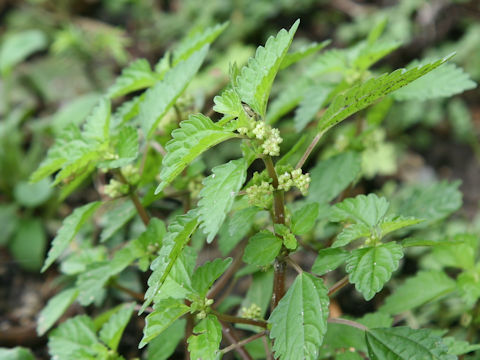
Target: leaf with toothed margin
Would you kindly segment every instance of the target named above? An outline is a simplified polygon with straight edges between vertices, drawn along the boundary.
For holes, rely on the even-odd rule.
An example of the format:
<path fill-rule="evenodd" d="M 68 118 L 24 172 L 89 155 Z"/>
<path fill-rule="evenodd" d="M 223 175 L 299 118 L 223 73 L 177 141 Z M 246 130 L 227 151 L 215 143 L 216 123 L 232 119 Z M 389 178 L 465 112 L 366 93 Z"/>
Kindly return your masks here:
<path fill-rule="evenodd" d="M 355 284 L 356 289 L 361 292 L 367 301 L 373 298 L 375 294 L 381 290 L 383 286 L 390 278 L 392 274 L 399 266 L 399 261 L 403 256 L 403 247 L 393 242 L 388 243 L 375 246 L 355 249 L 347 259 L 345 268 L 349 276 L 350 282 Z"/>
<path fill-rule="evenodd" d="M 338 95 L 334 98 L 320 120 L 318 129 L 319 133 L 323 133 L 335 125 L 357 112 L 365 108 L 370 105 L 378 99 L 387 95 L 405 86 L 440 66 L 450 59 L 453 54 L 431 63 L 409 69 L 399 69 L 389 74 L 385 74 L 375 78 L 370 79 L 363 83 L 350 88 L 345 92 Z"/>
<path fill-rule="evenodd" d="M 188 339 L 188 348 L 192 359 L 211 360 L 215 360 L 219 359 L 219 348 L 222 337 L 222 327 L 216 316 L 208 315 L 207 317 L 197 324 L 193 330 L 193 334 Z"/>
<path fill-rule="evenodd" d="M 199 69 L 204 60 L 208 50 L 208 44 L 200 50 L 191 55 L 189 58 L 179 63 L 165 74 L 164 78 L 151 88 L 146 91 L 144 101 L 140 104 L 139 115 L 139 119 L 143 132 L 148 139 L 153 135 L 155 129 L 161 119 L 175 103 L 179 96 L 183 93 L 187 86 Z"/>
<path fill-rule="evenodd" d="M 152 273 L 148 280 L 148 287 L 145 297 L 145 301 L 139 313 L 144 311 L 147 306 L 151 303 L 167 277 L 174 264 L 187 244 L 191 236 L 197 227 L 198 223 L 198 215 L 196 211 L 191 210 L 186 214 L 182 215 L 178 215 L 168 227 L 168 231 L 163 240 L 163 244 L 158 256 L 151 264 Z"/>
<path fill-rule="evenodd" d="M 289 31 L 283 29 L 278 33 L 276 37 L 271 36 L 266 42 L 265 47 L 261 46 L 257 48 L 255 57 L 250 58 L 246 66 L 242 68 L 240 74 L 236 79 L 236 89 L 242 101 L 249 105 L 253 110 L 263 117 L 265 116 L 267 103 L 272 85 L 276 75 L 280 68 L 289 48 L 299 24 L 299 19 L 293 25 Z"/>
<path fill-rule="evenodd" d="M 181 122 L 180 127 L 172 132 L 172 139 L 167 143 L 166 148 L 167 153 L 162 162 L 160 177 L 162 181 L 155 191 L 155 193 L 159 193 L 197 157 L 204 152 L 215 145 L 231 138 L 237 137 L 237 135 L 212 122 L 211 119 L 201 114 L 190 115 L 189 119 Z"/>
<path fill-rule="evenodd" d="M 284 359 L 317 359 L 321 345 L 327 329 L 327 320 L 329 312 L 329 302 L 328 291 L 322 280 L 304 272 L 298 275 L 294 282 L 272 313 L 268 321 L 271 325 L 270 337 L 274 340 L 273 350 L 277 358 Z"/>
<path fill-rule="evenodd" d="M 57 259 L 68 246 L 83 225 L 101 204 L 100 202 L 94 202 L 75 209 L 71 215 L 66 218 L 53 241 L 51 249 L 49 250 L 47 258 L 41 272 L 43 272 Z"/>
<path fill-rule="evenodd" d="M 74 288 L 70 289 L 67 289 L 60 292 L 50 299 L 47 304 L 40 313 L 37 324 L 37 332 L 39 336 L 41 336 L 46 333 L 63 314 L 72 303 L 74 302 L 78 295 L 78 290 Z"/>
<path fill-rule="evenodd" d="M 207 243 L 211 243 L 219 230 L 229 212 L 232 208 L 237 193 L 241 188 L 246 179 L 247 161 L 243 158 L 241 158 L 216 167 L 212 169 L 212 174 L 203 181 L 204 186 L 200 193 L 200 199 L 198 203 L 200 226 L 207 235 Z"/>

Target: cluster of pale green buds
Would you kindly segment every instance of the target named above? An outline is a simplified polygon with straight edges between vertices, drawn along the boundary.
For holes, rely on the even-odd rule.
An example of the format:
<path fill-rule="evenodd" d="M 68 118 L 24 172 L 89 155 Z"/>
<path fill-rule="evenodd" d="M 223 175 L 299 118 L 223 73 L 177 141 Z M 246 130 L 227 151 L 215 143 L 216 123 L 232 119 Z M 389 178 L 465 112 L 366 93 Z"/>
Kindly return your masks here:
<path fill-rule="evenodd" d="M 309 185 L 311 180 L 309 173 L 303 174 L 301 169 L 296 169 L 290 172 L 286 172 L 278 177 L 278 184 L 279 182 L 278 188 L 286 191 L 290 190 L 293 186 L 297 187 L 304 196 L 307 194 Z"/>
<path fill-rule="evenodd" d="M 255 205 L 261 205 L 258 203 L 263 201 L 261 200 L 266 198 L 264 197 L 269 197 L 273 192 L 274 188 L 271 184 L 265 181 L 261 181 L 260 185 L 253 185 L 247 188 L 246 191 L 247 196 L 250 204 Z"/>
<path fill-rule="evenodd" d="M 129 192 L 129 185 L 121 182 L 114 179 L 111 179 L 108 185 L 105 185 L 103 191 L 104 189 L 104 194 L 110 197 L 110 198 L 114 198 L 119 197 L 125 195 Z"/>
<path fill-rule="evenodd" d="M 203 301 L 198 302 L 200 303 L 194 302 L 192 303 L 191 308 L 192 311 L 198 311 L 196 315 L 196 316 L 199 320 L 204 319 L 207 315 L 208 311 L 208 307 L 209 307 L 214 303 L 213 299 L 204 298 Z"/>
<path fill-rule="evenodd" d="M 240 316 L 251 319 L 257 319 L 261 318 L 261 309 L 257 304 L 253 303 L 247 308 L 248 307 L 242 307 L 240 311 Z"/>
<path fill-rule="evenodd" d="M 202 181 L 204 180 L 203 176 L 199 175 L 189 181 L 188 186 L 188 190 L 190 194 L 191 198 L 198 198 L 203 187 Z"/>
<path fill-rule="evenodd" d="M 252 122 L 250 128 L 245 127 L 241 127 L 237 129 L 240 134 L 263 141 L 261 148 L 264 155 L 277 156 L 280 154 L 280 149 L 279 145 L 283 140 L 278 129 L 274 128 L 262 121 Z"/>

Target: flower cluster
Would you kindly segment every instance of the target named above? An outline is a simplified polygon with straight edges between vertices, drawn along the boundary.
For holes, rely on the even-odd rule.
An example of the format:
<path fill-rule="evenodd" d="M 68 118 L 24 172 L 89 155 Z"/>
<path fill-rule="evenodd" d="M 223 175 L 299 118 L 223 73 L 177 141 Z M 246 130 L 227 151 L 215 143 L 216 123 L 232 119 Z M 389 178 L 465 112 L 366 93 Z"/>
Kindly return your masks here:
<path fill-rule="evenodd" d="M 249 127 L 241 127 L 237 129 L 240 134 L 263 141 L 261 145 L 262 152 L 264 155 L 277 156 L 280 154 L 280 149 L 279 145 L 283 140 L 278 129 L 274 128 L 262 121 L 256 122 L 251 122 Z"/>
<path fill-rule="evenodd" d="M 242 307 L 240 311 L 240 316 L 251 319 L 260 319 L 261 317 L 261 309 L 257 304 L 253 303 L 247 308 L 248 307 Z"/>
<path fill-rule="evenodd" d="M 105 195 L 110 196 L 108 197 L 114 198 L 119 197 L 125 195 L 129 192 L 129 185 L 121 182 L 114 179 L 111 179 L 108 185 L 105 185 L 103 190 Z"/>
<path fill-rule="evenodd" d="M 289 172 L 285 172 L 278 177 L 279 184 L 278 188 L 286 191 L 290 190 L 293 186 L 297 187 L 304 196 L 307 194 L 309 185 L 311 180 L 309 173 L 303 174 L 301 169 L 296 169 Z"/>
<path fill-rule="evenodd" d="M 272 185 L 266 181 L 262 181 L 259 185 L 253 185 L 247 188 L 246 192 L 248 200 L 251 205 L 255 205 L 266 208 L 269 207 L 271 200 L 271 196 L 274 189 Z"/>

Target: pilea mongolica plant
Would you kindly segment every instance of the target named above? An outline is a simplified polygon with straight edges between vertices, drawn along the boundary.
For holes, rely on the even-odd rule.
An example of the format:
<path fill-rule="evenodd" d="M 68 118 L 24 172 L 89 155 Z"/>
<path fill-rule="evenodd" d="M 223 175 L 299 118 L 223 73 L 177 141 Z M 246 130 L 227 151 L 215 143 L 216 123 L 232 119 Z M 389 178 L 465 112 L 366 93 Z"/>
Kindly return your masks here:
<path fill-rule="evenodd" d="M 270 37 L 242 67 L 231 58 L 228 83 L 208 87 L 219 94 L 199 95 L 202 84 L 211 80 L 202 68 L 212 43 L 228 26 L 223 24 L 192 33 L 161 58 L 153 68 L 146 59 L 138 59 L 125 68 L 80 128 L 71 124 L 65 127 L 30 180 L 34 182 L 53 175 L 62 200 L 93 179 L 98 200 L 80 205 L 65 219 L 52 243 L 42 272 L 59 263 L 61 289 L 38 315 L 38 334 L 48 333 L 48 348 L 53 359 L 124 359 L 121 349 L 123 331 L 138 333 L 138 352 L 133 358 L 166 359 L 176 355 L 205 360 L 236 356 L 243 359 L 454 359 L 477 348 L 460 339 L 446 336 L 446 329 L 400 326 L 402 313 L 456 291 L 473 309 L 480 292 L 472 292 L 479 269 L 473 262 L 454 279 L 441 270 L 421 271 L 388 296 L 378 311 L 359 318 L 330 314 L 331 304 L 340 289 L 352 284 L 364 301 L 370 301 L 385 287 L 410 247 L 443 247 L 451 245 L 476 249 L 476 240 L 467 234 L 440 241 L 424 238 L 422 234 L 462 206 L 457 182 L 443 182 L 365 194 L 361 182 L 383 172 L 385 167 L 369 159 L 386 144 L 382 123 L 394 101 L 452 96 L 476 85 L 465 72 L 449 61 L 453 56 L 416 62 L 389 73 L 370 68 L 402 44 L 382 36 L 386 21 L 375 26 L 365 40 L 350 48 L 324 50 L 330 42 L 312 43 L 294 50 L 289 49 L 300 21 Z M 52 329 L 73 301 L 88 309 L 87 313 L 68 318 Z M 274 81 L 278 73 L 284 84 L 269 101 Z"/>

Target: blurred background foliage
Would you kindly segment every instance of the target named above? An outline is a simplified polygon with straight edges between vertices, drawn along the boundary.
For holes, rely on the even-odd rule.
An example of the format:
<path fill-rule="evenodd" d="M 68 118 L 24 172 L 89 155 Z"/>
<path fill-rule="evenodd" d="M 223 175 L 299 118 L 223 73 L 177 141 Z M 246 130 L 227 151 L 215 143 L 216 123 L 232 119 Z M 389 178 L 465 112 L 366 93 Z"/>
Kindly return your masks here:
<path fill-rule="evenodd" d="M 189 32 L 227 21 L 229 25 L 210 52 L 207 65 L 189 88 L 196 109 L 207 112 L 211 109 L 213 96 L 227 83 L 229 63 L 243 64 L 256 47 L 281 28 L 288 27 L 299 17 L 302 21 L 293 46 L 298 49 L 312 41 L 331 40 L 330 47 L 347 48 L 366 38 L 373 25 L 387 19 L 383 38 L 401 43 L 399 48 L 376 65 L 376 72 L 388 71 L 426 57 L 441 57 L 456 50 L 454 62 L 463 68 L 477 83 L 480 79 L 480 3 L 476 0 L 372 0 L 368 1 L 338 0 L 170 0 L 0 0 L 0 346 L 22 345 L 41 348 L 45 341 L 35 335 L 35 317 L 50 295 L 54 278 L 38 275 L 48 244 L 65 215 L 74 207 L 96 197 L 95 189 L 88 185 L 68 196 L 51 187 L 48 180 L 30 185 L 28 178 L 38 165 L 55 135 L 68 124 L 80 124 L 123 67 L 141 56 L 154 65 L 163 54 Z M 363 184 L 368 190 L 381 188 L 384 194 L 395 194 L 400 184 L 423 182 L 434 179 L 462 179 L 463 209 L 455 220 L 445 226 L 445 233 L 455 233 L 455 229 L 480 230 L 480 218 L 478 213 L 480 169 L 479 164 L 480 92 L 476 89 L 448 99 L 410 99 L 394 104 L 386 100 L 366 113 L 369 124 L 384 124 L 362 134 L 362 139 L 356 139 L 355 123 L 348 123 L 334 131 L 332 137 L 335 146 L 327 151 L 340 151 L 358 140 L 364 148 L 362 168 L 370 179 Z M 291 71 L 280 74 L 273 90 L 275 97 L 269 107 L 270 121 L 275 122 L 275 109 L 280 112 L 281 96 L 294 96 L 296 83 L 315 80 L 326 64 L 308 58 Z M 447 327 L 461 309 L 453 305 L 438 321 Z M 215 163 L 231 155 L 228 148 L 218 152 L 205 161 Z M 441 313 L 436 304 L 423 317 Z M 286 134 L 284 149 L 292 144 Z M 435 255 L 421 259 L 427 265 Z M 334 58 L 333 66 L 342 66 L 338 58 Z"/>

